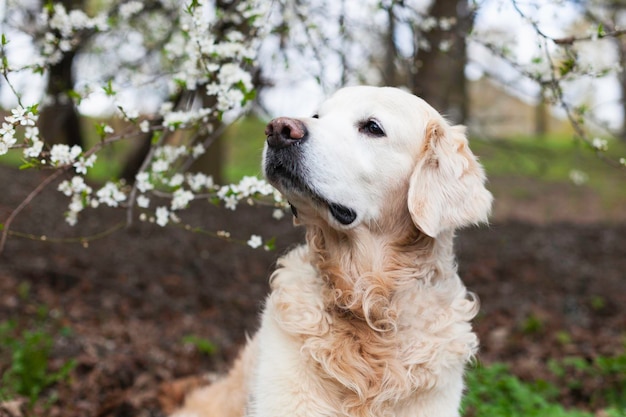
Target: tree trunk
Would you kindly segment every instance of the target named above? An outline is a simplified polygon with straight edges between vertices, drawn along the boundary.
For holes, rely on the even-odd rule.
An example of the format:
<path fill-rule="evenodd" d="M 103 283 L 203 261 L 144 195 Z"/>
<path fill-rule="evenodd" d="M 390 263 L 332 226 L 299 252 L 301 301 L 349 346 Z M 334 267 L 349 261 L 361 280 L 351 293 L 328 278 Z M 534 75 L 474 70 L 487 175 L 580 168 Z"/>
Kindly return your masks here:
<path fill-rule="evenodd" d="M 455 123 L 462 123 L 467 119 L 468 111 L 465 72 L 465 66 L 467 61 L 466 44 L 466 37 L 473 25 L 474 15 L 470 9 L 466 0 L 437 0 L 432 2 L 429 15 L 439 23 L 429 31 L 416 34 L 428 43 L 429 48 L 418 48 L 419 42 L 416 42 L 416 51 L 413 63 L 413 70 L 410 74 L 410 85 L 414 93 L 421 97 Z M 455 19 L 450 28 L 442 28 L 439 22 L 451 19 Z"/>
<path fill-rule="evenodd" d="M 392 1 L 390 5 L 384 10 L 387 12 L 388 24 L 387 31 L 384 35 L 385 52 L 382 77 L 384 84 L 388 86 L 396 86 L 398 81 L 396 66 L 396 59 L 398 55 L 398 52 L 395 41 L 396 21 L 393 9 L 396 1 Z"/>
<path fill-rule="evenodd" d="M 545 97 L 545 88 L 542 86 L 538 95 L 538 101 L 535 107 L 535 136 L 538 138 L 545 138 L 548 131 L 548 125 L 549 121 L 548 108 Z"/>
<path fill-rule="evenodd" d="M 72 70 L 75 54 L 74 50 L 64 54 L 62 60 L 57 64 L 50 67 L 46 91 L 48 103 L 43 106 L 40 112 L 39 123 L 39 128 L 42 136 L 46 143 L 51 144 L 64 143 L 70 145 L 78 145 L 84 148 L 84 142 L 80 124 L 80 118 L 77 109 L 68 93 L 74 87 L 73 68 Z"/>
<path fill-rule="evenodd" d="M 620 139 L 626 143 L 626 71 L 619 71 L 619 77 L 620 87 L 622 95 L 622 127 L 620 133 Z M 617 48 L 619 56 L 619 62 L 626 62 L 626 39 L 620 37 L 617 41 Z"/>
<path fill-rule="evenodd" d="M 73 69 L 74 59 L 81 46 L 80 43 L 74 50 L 64 53 L 60 62 L 50 67 L 46 90 L 47 102 L 40 110 L 39 127 L 43 140 L 49 144 L 64 143 L 70 145 L 78 145 L 84 149 L 84 141 L 80 124 L 80 118 L 77 109 L 68 92 L 74 89 L 74 76 Z M 85 9 L 84 0 L 62 0 L 61 2 L 68 11 L 77 8 Z"/>

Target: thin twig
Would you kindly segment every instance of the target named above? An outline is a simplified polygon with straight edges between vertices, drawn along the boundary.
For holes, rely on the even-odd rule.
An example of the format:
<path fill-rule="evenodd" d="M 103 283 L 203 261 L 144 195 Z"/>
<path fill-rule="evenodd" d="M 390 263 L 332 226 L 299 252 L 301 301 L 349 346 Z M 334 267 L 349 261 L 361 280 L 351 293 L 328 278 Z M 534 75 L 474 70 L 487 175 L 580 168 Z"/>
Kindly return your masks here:
<path fill-rule="evenodd" d="M 19 206 L 12 211 L 6 221 L 5 221 L 0 239 L 0 254 L 3 252 L 10 229 L 12 223 L 19 213 L 38 195 L 51 183 L 63 174 L 64 174 L 67 168 L 63 168 L 54 172 L 45 179 L 21 202 Z"/>
<path fill-rule="evenodd" d="M 121 229 L 125 226 L 125 222 L 119 222 L 110 228 L 92 235 L 79 237 L 63 238 L 57 238 L 44 235 L 37 235 L 16 231 L 10 231 L 7 233 L 11 236 L 38 241 L 54 243 L 80 243 L 85 245 L 93 241 L 101 239 L 110 235 Z"/>

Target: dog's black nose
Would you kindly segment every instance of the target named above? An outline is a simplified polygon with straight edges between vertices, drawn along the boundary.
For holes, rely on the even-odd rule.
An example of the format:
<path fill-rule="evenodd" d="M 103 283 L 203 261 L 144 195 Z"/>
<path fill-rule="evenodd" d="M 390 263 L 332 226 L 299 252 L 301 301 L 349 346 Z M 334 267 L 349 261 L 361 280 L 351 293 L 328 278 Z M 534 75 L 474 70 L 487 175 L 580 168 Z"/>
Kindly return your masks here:
<path fill-rule="evenodd" d="M 308 133 L 305 124 L 299 120 L 283 117 L 282 117 L 271 120 L 264 131 L 267 137 L 267 143 L 270 147 L 277 148 L 283 148 L 292 145 L 305 139 Z"/>

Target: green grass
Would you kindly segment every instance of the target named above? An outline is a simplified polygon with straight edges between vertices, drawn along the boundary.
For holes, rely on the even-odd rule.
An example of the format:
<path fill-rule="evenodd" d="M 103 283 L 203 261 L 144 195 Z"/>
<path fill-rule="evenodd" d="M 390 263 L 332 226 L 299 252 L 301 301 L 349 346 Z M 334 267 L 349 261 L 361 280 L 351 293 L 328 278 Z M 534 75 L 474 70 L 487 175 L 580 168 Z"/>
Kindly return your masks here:
<path fill-rule="evenodd" d="M 208 339 L 195 335 L 188 335 L 183 337 L 182 341 L 184 344 L 193 346 L 197 351 L 211 357 L 213 355 L 217 352 L 217 346 L 213 342 Z"/>
<path fill-rule="evenodd" d="M 30 328 L 19 329 L 15 320 L 0 322 L 0 359 L 2 375 L 0 379 L 0 402 L 20 396 L 28 399 L 31 407 L 40 400 L 45 391 L 56 384 L 67 380 L 71 371 L 75 365 L 75 361 L 71 360 L 64 362 L 58 369 L 53 369 L 50 364 L 52 357 L 52 349 L 55 337 L 60 337 L 41 323 L 37 323 Z M 41 322 L 46 314 L 47 310 L 41 306 L 39 314 Z M 66 337 L 69 333 L 68 329 L 61 329 L 60 333 Z M 48 397 L 48 404 L 55 401 L 54 395 Z"/>
<path fill-rule="evenodd" d="M 573 171 L 579 171 L 585 174 L 587 178 L 585 185 L 598 192 L 603 199 L 610 201 L 617 198 L 621 200 L 626 198 L 626 188 L 624 184 L 626 177 L 626 170 L 611 165 L 601 158 L 586 144 L 567 135 L 560 134 L 543 138 L 525 137 L 514 137 L 506 140 L 492 141 L 477 139 L 471 139 L 471 146 L 474 152 L 479 155 L 489 177 L 525 177 L 543 182 L 560 183 L 573 183 L 570 176 Z M 611 141 L 609 145 L 609 150 L 602 155 L 616 162 L 622 157 L 626 157 L 626 142 Z"/>
<path fill-rule="evenodd" d="M 462 405 L 464 417 L 496 416 L 511 417 L 592 417 L 599 414 L 577 409 L 567 409 L 558 403 L 559 390 L 556 385 L 545 381 L 525 382 L 511 373 L 506 364 L 496 364 L 489 366 L 478 365 L 468 371 L 466 379 L 467 389 Z M 608 417 L 626 417 L 626 407 L 619 396 L 611 396 L 610 392 L 604 392 L 603 402 L 607 405 L 603 410 L 601 415 Z M 599 361 L 609 362 L 612 366 L 620 369 L 611 369 L 611 374 L 624 371 L 622 356 L 615 358 L 603 358 Z M 606 370 L 599 368 L 589 371 L 587 377 L 602 377 L 606 375 Z M 564 378 L 566 377 L 566 369 L 560 366 L 567 366 L 569 362 L 564 364 L 560 362 L 558 366 L 552 365 L 552 369 L 560 369 Z M 622 394 L 626 385 L 623 378 L 617 388 Z"/>

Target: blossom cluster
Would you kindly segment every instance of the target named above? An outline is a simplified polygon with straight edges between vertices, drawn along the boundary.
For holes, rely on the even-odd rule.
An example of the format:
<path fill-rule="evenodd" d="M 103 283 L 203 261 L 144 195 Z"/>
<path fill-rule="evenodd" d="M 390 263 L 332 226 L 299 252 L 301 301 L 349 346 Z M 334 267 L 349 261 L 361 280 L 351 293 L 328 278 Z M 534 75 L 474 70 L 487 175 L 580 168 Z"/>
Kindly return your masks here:
<path fill-rule="evenodd" d="M 117 207 L 128 198 L 119 185 L 112 182 L 108 182 L 94 193 L 92 187 L 88 186 L 82 176 L 77 175 L 68 180 L 59 183 L 58 190 L 68 197 L 70 197 L 70 202 L 65 215 L 66 222 L 72 226 L 76 225 L 78 218 L 78 214 L 88 207 L 96 208 L 101 204 L 111 207 Z"/>
<path fill-rule="evenodd" d="M 62 59 L 64 54 L 74 49 L 77 45 L 79 41 L 77 34 L 82 31 L 91 30 L 102 31 L 108 29 L 107 14 L 100 14 L 93 18 L 91 18 L 81 10 L 75 9 L 68 12 L 62 3 L 55 2 L 51 7 L 46 10 L 40 15 L 41 25 L 48 28 L 44 37 L 42 51 L 42 55 L 43 61 L 39 64 L 42 66 L 59 63 Z"/>
<path fill-rule="evenodd" d="M 223 203 L 226 209 L 235 210 L 240 202 L 244 201 L 252 205 L 257 201 L 266 198 L 270 198 L 270 203 L 277 207 L 272 217 L 279 219 L 283 217 L 286 204 L 281 194 L 265 181 L 255 177 L 245 176 L 239 183 L 221 186 L 214 184 L 213 178 L 202 173 L 188 173 L 184 176 L 180 173 L 173 176 L 169 184 L 176 189 L 171 193 L 170 206 L 159 205 L 155 211 L 155 222 L 161 226 L 166 226 L 170 221 L 179 222 L 176 212 L 187 207 L 193 201 L 200 198 Z M 151 199 L 146 193 L 156 188 L 159 176 L 145 172 L 137 174 L 136 181 L 136 186 L 142 193 L 137 198 L 137 205 L 142 208 L 150 208 Z M 150 219 L 144 215 L 143 219 Z"/>
<path fill-rule="evenodd" d="M 240 112 L 253 96 L 254 88 L 251 74 L 255 67 L 259 36 L 266 28 L 261 17 L 267 14 L 268 3 L 261 0 L 241 0 L 233 7 L 218 11 L 205 0 L 183 4 L 169 0 L 162 0 L 149 14 L 143 1 L 131 0 L 112 7 L 92 18 L 81 10 L 70 10 L 60 3 L 46 5 L 36 19 L 36 43 L 39 47 L 39 56 L 30 67 L 37 74 L 56 64 L 69 52 L 85 48 L 85 39 L 94 39 L 93 44 L 106 51 L 111 39 L 140 39 L 137 50 L 150 51 L 149 41 L 161 44 L 163 66 L 155 71 L 144 69 L 144 77 L 131 65 L 132 71 L 104 80 L 105 86 L 90 81 L 89 86 L 78 86 L 66 98 L 79 102 L 95 91 L 104 91 L 125 121 L 135 125 L 136 133 L 116 132 L 104 122 L 96 124 L 95 129 L 100 141 L 96 148 L 85 149 L 77 145 L 58 144 L 46 145 L 37 127 L 37 106 L 15 108 L 0 127 L 0 156 L 13 148 L 20 148 L 28 166 L 65 170 L 69 174 L 58 186 L 58 191 L 69 198 L 65 219 L 68 224 L 76 225 L 83 210 L 104 206 L 138 210 L 138 219 L 149 220 L 160 226 L 181 222 L 181 212 L 197 199 L 221 204 L 233 211 L 242 200 L 251 204 L 263 198 L 276 207 L 274 218 L 284 217 L 284 203 L 277 192 L 265 182 L 248 176 L 237 184 L 217 186 L 210 175 L 186 171 L 193 161 L 205 153 L 215 126 L 225 112 Z M 97 152 L 109 144 L 130 137 L 137 137 L 153 134 L 153 146 L 132 184 L 110 180 L 96 187 L 85 177 L 97 161 Z M 157 116 L 141 115 L 118 95 L 118 85 L 144 85 L 147 79 L 158 80 L 160 85 L 170 85 L 169 95 L 172 101 L 163 101 Z M 165 28 L 144 35 L 137 27 L 151 19 L 151 25 L 162 14 L 164 26 L 176 21 L 180 26 Z M 260 236 L 254 235 L 245 243 L 252 247 L 269 247 Z M 196 99 L 181 103 L 176 98 L 187 91 L 194 92 Z M 97 42 L 97 36 L 107 37 L 107 43 Z M 230 233 L 223 231 L 218 236 L 230 239 Z M 200 95 L 212 96 L 209 100 L 201 99 Z M 13 71 L 9 65 L 5 64 L 7 71 Z M 122 78 L 131 73 L 134 77 Z"/>
<path fill-rule="evenodd" d="M 240 1 L 229 13 L 209 16 L 205 13 L 198 12 L 181 15 L 181 32 L 174 35 L 164 47 L 166 57 L 173 62 L 181 62 L 180 66 L 172 78 L 172 90 L 178 89 L 181 85 L 190 90 L 194 90 L 202 86 L 206 88 L 205 93 L 216 98 L 215 108 L 210 110 L 222 113 L 243 106 L 250 98 L 254 89 L 250 72 L 251 64 L 255 61 L 258 50 L 256 43 L 259 36 L 250 36 L 251 32 L 257 34 L 266 29 L 260 17 L 267 14 L 269 3 L 259 0 Z M 176 114 L 174 120 L 167 120 L 166 124 L 171 127 L 173 123 L 184 123 L 188 120 L 202 118 L 207 109 L 202 109 L 190 115 Z M 219 22 L 220 27 L 232 27 L 225 33 L 216 33 L 213 29 Z M 197 11 L 202 8 L 203 2 L 199 1 L 195 7 Z M 241 33 L 239 28 L 246 28 L 248 33 Z"/>
<path fill-rule="evenodd" d="M 0 155 L 6 154 L 9 150 L 17 144 L 18 140 L 16 136 L 17 133 L 16 128 L 24 128 L 24 140 L 27 146 L 24 151 L 25 158 L 37 157 L 43 148 L 43 143 L 39 138 L 39 131 L 36 125 L 38 118 L 35 108 L 26 108 L 19 106 L 11 111 L 11 115 L 5 117 L 0 129 Z"/>

